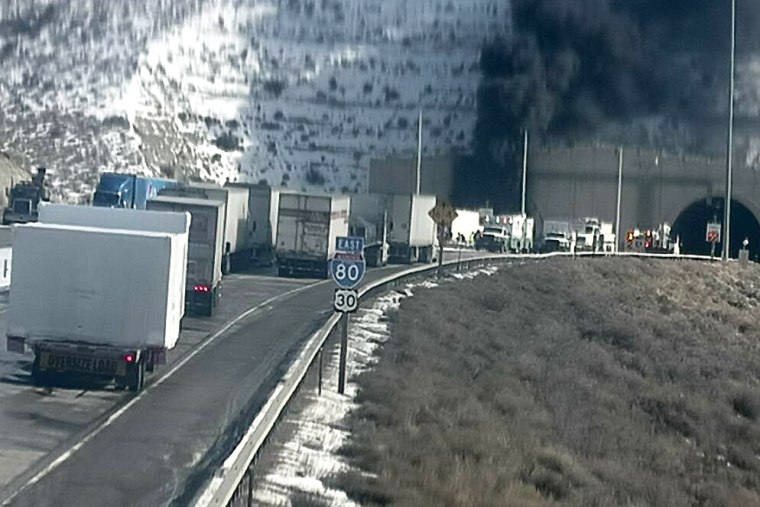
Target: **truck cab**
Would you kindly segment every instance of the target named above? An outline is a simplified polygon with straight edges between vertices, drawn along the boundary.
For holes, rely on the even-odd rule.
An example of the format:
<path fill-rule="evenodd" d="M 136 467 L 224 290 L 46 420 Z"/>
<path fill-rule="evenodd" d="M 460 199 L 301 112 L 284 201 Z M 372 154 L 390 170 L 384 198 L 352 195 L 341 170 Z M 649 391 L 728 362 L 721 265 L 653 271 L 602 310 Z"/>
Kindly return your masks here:
<path fill-rule="evenodd" d="M 553 252 L 557 251 L 562 252 L 570 251 L 573 232 L 572 234 L 569 222 L 561 221 L 545 221 L 543 225 L 543 231 L 542 250 L 545 252 Z"/>
<path fill-rule="evenodd" d="M 496 224 L 494 225 L 486 225 L 481 233 L 476 237 L 475 244 L 476 250 L 485 250 L 492 252 L 504 253 L 508 251 L 510 242 L 510 231 L 508 227 L 503 225 Z"/>
<path fill-rule="evenodd" d="M 103 173 L 93 196 L 93 206 L 113 208 L 128 208 L 145 209 L 147 200 L 158 195 L 159 191 L 165 188 L 174 187 L 179 184 L 173 179 L 149 178 L 133 174 L 111 173 Z"/>
<path fill-rule="evenodd" d="M 3 216 L 2 221 L 3 225 L 8 225 L 18 223 L 36 222 L 38 219 L 38 207 L 40 202 L 50 201 L 45 183 L 46 168 L 40 167 L 31 181 L 22 181 L 14 185 L 6 194 L 8 198 L 8 207 L 3 210 Z"/>

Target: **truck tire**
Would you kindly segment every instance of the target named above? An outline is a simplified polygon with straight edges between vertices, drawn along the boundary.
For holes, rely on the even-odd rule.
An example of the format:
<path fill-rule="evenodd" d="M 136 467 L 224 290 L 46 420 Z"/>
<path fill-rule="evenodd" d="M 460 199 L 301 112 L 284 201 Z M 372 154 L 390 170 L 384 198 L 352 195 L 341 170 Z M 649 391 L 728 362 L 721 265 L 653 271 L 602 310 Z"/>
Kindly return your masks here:
<path fill-rule="evenodd" d="M 136 393 L 141 391 L 144 387 L 145 375 L 145 365 L 144 360 L 140 360 L 130 368 L 127 370 L 127 386 L 130 391 Z"/>
<path fill-rule="evenodd" d="M 213 316 L 214 309 L 215 305 L 216 296 L 216 292 L 214 289 L 209 295 L 207 299 L 204 303 L 204 306 L 202 312 L 202 316 L 209 317 Z"/>
<path fill-rule="evenodd" d="M 230 273 L 231 269 L 231 258 L 230 254 L 225 254 L 222 258 L 222 274 L 226 276 Z"/>
<path fill-rule="evenodd" d="M 421 263 L 427 264 L 432 262 L 433 252 L 433 247 L 425 247 L 420 249 L 419 254 Z"/>
<path fill-rule="evenodd" d="M 39 358 L 35 357 L 32 365 L 31 374 L 31 380 L 32 384 L 36 387 L 44 387 L 50 385 L 50 374 L 39 369 Z"/>

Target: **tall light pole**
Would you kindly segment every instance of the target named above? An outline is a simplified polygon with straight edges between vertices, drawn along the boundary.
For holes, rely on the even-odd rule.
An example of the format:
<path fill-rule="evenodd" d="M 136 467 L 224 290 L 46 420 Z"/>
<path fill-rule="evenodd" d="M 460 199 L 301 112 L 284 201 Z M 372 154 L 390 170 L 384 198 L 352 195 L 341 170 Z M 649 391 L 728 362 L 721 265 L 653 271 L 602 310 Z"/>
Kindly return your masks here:
<path fill-rule="evenodd" d="M 529 131 L 525 130 L 524 135 L 523 157 L 522 174 L 522 182 L 521 205 L 521 215 L 526 217 L 526 203 L 527 181 L 527 168 L 528 146 L 528 132 Z"/>
<path fill-rule="evenodd" d="M 415 194 L 419 195 L 421 188 L 421 174 L 422 142 L 422 111 L 420 108 L 419 112 L 418 123 L 418 138 L 416 166 L 416 177 Z"/>
<path fill-rule="evenodd" d="M 724 206 L 724 217 L 722 231 L 722 261 L 727 262 L 730 256 L 730 233 L 731 211 L 732 181 L 732 158 L 734 111 L 734 91 L 735 69 L 736 24 L 736 0 L 731 0 L 731 41 L 729 93 L 729 120 L 727 140 L 727 160 L 726 183 L 726 190 Z"/>
<path fill-rule="evenodd" d="M 615 243 L 615 253 L 619 252 L 619 246 L 621 241 L 620 224 L 621 207 L 622 189 L 622 180 L 623 158 L 623 148 L 621 145 L 618 149 L 618 172 L 617 189 L 616 212 L 615 235 L 616 240 Z"/>

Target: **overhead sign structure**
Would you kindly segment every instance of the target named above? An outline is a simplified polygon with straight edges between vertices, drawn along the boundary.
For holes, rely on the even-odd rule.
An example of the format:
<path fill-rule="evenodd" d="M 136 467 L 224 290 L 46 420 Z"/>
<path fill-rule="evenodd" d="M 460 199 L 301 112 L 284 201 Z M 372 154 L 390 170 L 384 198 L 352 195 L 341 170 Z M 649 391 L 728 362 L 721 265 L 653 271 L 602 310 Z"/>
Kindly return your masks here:
<path fill-rule="evenodd" d="M 706 242 L 711 243 L 717 243 L 721 241 L 721 224 L 717 222 L 708 222 L 706 230 Z"/>
<path fill-rule="evenodd" d="M 458 214 L 453 206 L 448 201 L 438 201 L 434 208 L 431 209 L 428 214 L 439 227 L 448 227 L 457 218 Z"/>
<path fill-rule="evenodd" d="M 346 313 L 356 312 L 358 304 L 359 299 L 357 291 L 353 289 L 335 289 L 334 296 L 334 309 L 339 312 Z"/>
<path fill-rule="evenodd" d="M 338 237 L 336 240 L 336 252 L 333 258 L 330 262 L 330 269 L 332 277 L 336 284 L 342 289 L 353 289 L 360 283 L 364 276 L 366 271 L 366 264 L 363 254 L 364 245 L 363 238 L 349 237 Z"/>

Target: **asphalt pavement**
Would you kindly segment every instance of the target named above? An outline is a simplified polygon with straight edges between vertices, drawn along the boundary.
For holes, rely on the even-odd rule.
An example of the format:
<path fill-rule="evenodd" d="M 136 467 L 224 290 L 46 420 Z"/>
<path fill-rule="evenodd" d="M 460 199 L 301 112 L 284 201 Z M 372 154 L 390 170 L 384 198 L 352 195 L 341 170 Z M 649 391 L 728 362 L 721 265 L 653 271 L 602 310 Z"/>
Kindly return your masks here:
<path fill-rule="evenodd" d="M 164 373 L 158 372 L 140 395 L 120 394 L 110 389 L 54 388 L 51 393 L 28 385 L 28 358 L 18 362 L 0 378 L 0 471 L 4 471 L 0 499 L 17 506 L 145 505 L 185 505 L 233 448 L 303 343 L 331 314 L 333 282 L 242 275 L 235 275 L 226 280 L 224 300 L 213 320 L 188 319 L 179 345 L 172 353 Z M 367 281 L 407 268 L 402 265 L 368 271 Z"/>

